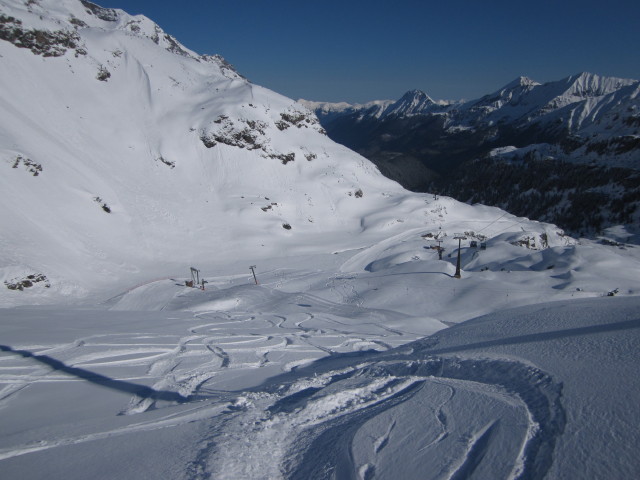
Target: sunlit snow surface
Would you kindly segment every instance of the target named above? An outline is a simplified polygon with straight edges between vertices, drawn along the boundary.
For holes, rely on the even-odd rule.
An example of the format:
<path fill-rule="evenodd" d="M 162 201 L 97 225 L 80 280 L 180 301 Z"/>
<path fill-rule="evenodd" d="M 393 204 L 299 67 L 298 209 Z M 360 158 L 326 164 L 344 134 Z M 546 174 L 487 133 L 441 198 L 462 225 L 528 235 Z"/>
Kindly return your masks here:
<path fill-rule="evenodd" d="M 258 268 L 258 286 L 249 273 L 208 278 L 205 291 L 184 287 L 184 278 L 162 280 L 139 286 L 94 307 L 19 307 L 0 310 L 0 412 L 0 466 L 6 478 L 484 478 L 631 478 L 638 467 L 635 427 L 640 419 L 635 399 L 640 388 L 637 372 L 640 319 L 639 297 L 603 297 L 606 292 L 562 291 L 552 269 L 540 268 L 540 261 L 576 267 L 576 246 L 535 252 L 519 247 L 535 268 L 527 271 L 465 272 L 461 280 L 451 277 L 449 261 L 411 260 L 411 248 L 422 248 L 423 238 L 403 243 L 408 262 L 393 264 L 400 254 L 396 241 L 366 249 L 298 260 L 299 268 Z M 633 261 L 635 249 L 611 249 L 609 267 L 624 268 L 617 250 Z M 492 314 L 447 328 L 437 317 L 458 321 L 482 311 L 497 311 Z M 545 295 L 562 301 L 508 310 L 510 306 L 535 302 Z M 488 250 L 477 255 L 489 259 L 501 256 Z M 589 258 L 589 246 L 579 256 Z"/>
<path fill-rule="evenodd" d="M 0 479 L 70 479 L 475 478 L 632 478 L 637 470 L 638 327 L 640 248 L 624 226 L 609 232 L 603 243 L 567 238 L 557 227 L 516 217 L 498 209 L 403 190 L 362 157 L 327 139 L 311 113 L 295 102 L 249 82 L 216 57 L 202 57 L 183 48 L 146 17 L 96 9 L 76 0 L 0 0 L 2 14 L 20 19 L 23 29 L 71 30 L 79 36 L 78 50 L 47 58 L 1 40 L 0 115 L 0 327 Z M 185 287 L 190 267 L 199 268 L 206 290 Z M 455 278 L 459 234 L 466 236 L 460 252 L 461 279 Z M 30 275 L 47 280 L 16 289 Z M 438 260 L 437 239 L 446 251 Z M 248 269 L 255 264 L 258 286 Z"/>

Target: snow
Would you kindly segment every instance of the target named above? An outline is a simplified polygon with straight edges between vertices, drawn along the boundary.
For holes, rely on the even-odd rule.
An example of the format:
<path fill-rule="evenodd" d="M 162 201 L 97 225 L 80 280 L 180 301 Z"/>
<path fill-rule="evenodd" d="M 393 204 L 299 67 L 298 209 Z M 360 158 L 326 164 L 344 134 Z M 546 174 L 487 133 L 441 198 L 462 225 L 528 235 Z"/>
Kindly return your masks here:
<path fill-rule="evenodd" d="M 638 299 L 637 252 L 631 245 L 607 246 L 586 242 L 535 250 L 511 244 L 522 235 L 507 231 L 488 241 L 487 250 L 463 249 L 463 279 L 454 279 L 452 260 L 426 251 L 421 231 L 409 230 L 365 248 L 298 257 L 264 260 L 256 270 L 259 286 L 242 262 L 226 266 L 235 274 L 204 274 L 206 290 L 184 287 L 185 277 L 157 280 L 132 288 L 98 305 L 26 306 L 0 309 L 0 409 L 0 461 L 6 476 L 26 478 L 133 478 L 146 477 L 201 478 L 326 478 L 333 471 L 337 478 L 387 478 L 395 473 L 403 478 L 450 478 L 535 478 L 598 477 L 625 478 L 638 468 L 634 427 L 638 419 L 637 404 Z M 486 228 L 499 230 L 514 220 L 505 213 Z M 618 286 L 621 297 L 606 297 L 607 290 Z M 452 200 L 442 199 L 450 212 L 457 206 Z M 447 248 L 458 242 L 444 236 Z M 484 312 L 489 315 L 461 323 Z"/>
<path fill-rule="evenodd" d="M 638 468 L 634 427 L 638 422 L 637 396 L 638 306 L 640 253 L 636 239 L 620 227 L 609 229 L 601 242 L 569 238 L 555 226 L 514 216 L 497 208 L 459 203 L 450 198 L 407 192 L 381 175 L 369 161 L 329 140 L 305 106 L 246 81 L 220 57 L 199 56 L 177 44 L 148 19 L 115 10 L 98 17 L 74 0 L 1 1 L 2 12 L 21 18 L 25 28 L 73 29 L 87 53 L 45 57 L 0 41 L 4 69 L 0 70 L 0 169 L 0 281 L 0 315 L 0 469 L 3 478 L 230 478 L 526 478 L 631 477 Z M 199 268 L 205 289 L 186 287 L 191 267 Z M 105 82 L 95 77 L 103 66 L 112 74 Z M 75 31 L 70 14 L 86 24 Z M 453 278 L 460 253 L 461 279 Z M 467 236 L 458 252 L 458 235 Z M 444 247 L 442 261 L 434 247 Z M 295 154 L 292 162 L 277 156 Z"/>
<path fill-rule="evenodd" d="M 174 286 L 176 297 L 161 310 L 133 311 L 60 307 L 26 307 L 1 310 L 2 353 L 0 363 L 2 430 L 0 457 L 4 474 L 11 478 L 114 478 L 165 477 L 182 478 L 325 478 L 332 472 L 338 477 L 387 478 L 393 474 L 406 478 L 476 477 L 481 478 L 548 478 L 587 477 L 630 478 L 637 469 L 635 425 L 639 419 L 635 399 L 640 386 L 636 372 L 639 342 L 638 297 L 578 299 L 503 310 L 447 328 L 438 321 L 326 300 L 310 293 L 289 293 L 273 288 L 280 276 L 265 274 L 266 285 L 237 285 L 211 292 Z M 402 296 L 399 279 L 385 288 Z M 473 300 L 466 295 L 459 300 L 471 310 Z M 206 299 L 227 296 L 227 304 Z M 165 294 L 157 294 L 158 303 L 166 301 Z"/>
<path fill-rule="evenodd" d="M 361 104 L 352 104 L 345 102 L 319 102 L 302 99 L 298 99 L 298 103 L 304 106 L 310 110 L 316 112 L 319 118 L 329 120 L 338 116 L 346 114 L 352 114 L 358 112 L 366 112 L 366 115 L 375 118 L 380 118 L 388 109 L 391 105 L 397 102 L 393 100 L 376 100 Z"/>

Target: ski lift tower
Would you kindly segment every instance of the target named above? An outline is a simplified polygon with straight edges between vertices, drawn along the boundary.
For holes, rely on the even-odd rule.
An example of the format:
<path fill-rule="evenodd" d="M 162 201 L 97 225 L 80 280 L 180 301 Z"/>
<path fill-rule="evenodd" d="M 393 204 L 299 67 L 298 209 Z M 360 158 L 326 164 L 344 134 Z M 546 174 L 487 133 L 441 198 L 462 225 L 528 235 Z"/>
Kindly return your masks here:
<path fill-rule="evenodd" d="M 255 269 L 258 268 L 254 265 L 253 265 L 249 267 L 253 275 L 254 281 L 256 285 L 258 285 L 258 281 L 255 273 Z"/>
<path fill-rule="evenodd" d="M 194 287 L 199 284 L 200 284 L 199 274 L 200 272 L 199 270 L 193 267 L 190 267 L 191 272 L 192 286 L 194 286 Z"/>
<path fill-rule="evenodd" d="M 458 239 L 459 241 L 459 245 L 457 257 L 456 271 L 454 275 L 454 277 L 460 279 L 461 277 L 461 240 L 465 240 L 468 238 L 462 234 L 455 234 L 454 239 Z"/>

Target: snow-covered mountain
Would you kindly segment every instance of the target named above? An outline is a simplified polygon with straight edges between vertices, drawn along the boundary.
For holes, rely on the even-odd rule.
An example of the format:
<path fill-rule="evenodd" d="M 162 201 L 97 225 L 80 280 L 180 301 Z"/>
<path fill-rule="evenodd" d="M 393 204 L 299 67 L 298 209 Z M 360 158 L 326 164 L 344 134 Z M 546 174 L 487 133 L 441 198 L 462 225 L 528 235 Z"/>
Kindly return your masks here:
<path fill-rule="evenodd" d="M 159 278 L 184 275 L 191 266 L 212 271 L 240 263 L 250 265 L 263 259 L 283 258 L 361 248 L 424 226 L 439 237 L 453 236 L 452 228 L 472 232 L 503 214 L 490 208 L 448 204 L 454 223 L 443 231 L 442 206 L 434 206 L 429 196 L 413 194 L 382 175 L 368 160 L 329 139 L 313 113 L 297 102 L 251 83 L 220 56 L 200 55 L 189 50 L 144 16 L 132 16 L 120 10 L 103 8 L 84 0 L 0 1 L 2 69 L 0 73 L 0 156 L 2 203 L 0 210 L 0 276 L 4 284 L 0 298 L 3 305 L 82 299 L 89 301 L 108 298 L 127 288 Z M 510 222 L 519 233 L 508 242 L 530 237 L 539 246 L 565 245 L 568 241 L 556 227 L 522 219 Z M 417 93 L 410 102 L 416 107 L 429 101 Z M 469 225 L 467 218 L 482 223 Z"/>
<path fill-rule="evenodd" d="M 234 256 L 252 259 L 304 249 L 303 245 L 361 245 L 352 235 L 366 231 L 375 221 L 370 216 L 407 195 L 398 185 L 384 178 L 370 162 L 328 139 L 313 113 L 294 101 L 256 85 L 241 76 L 221 56 L 197 55 L 143 16 L 132 16 L 120 10 L 106 9 L 84 0 L 1 0 L 0 5 L 0 51 L 3 67 L 0 72 L 0 156 L 2 203 L 0 218 L 0 267 L 4 281 L 42 274 L 57 291 L 71 295 L 101 288 L 121 278 L 144 278 Z"/>
<path fill-rule="evenodd" d="M 637 152 L 637 138 L 640 121 L 640 81 L 600 76 L 588 73 L 581 73 L 558 81 L 539 84 L 525 77 L 516 80 L 499 91 L 467 104 L 461 109 L 466 111 L 461 116 L 471 125 L 510 123 L 514 128 L 523 130 L 537 128 L 550 138 L 554 135 L 561 140 L 570 137 L 574 145 L 569 149 L 572 157 L 584 156 L 598 142 L 609 139 L 611 148 L 602 152 L 615 155 L 614 164 L 640 168 Z M 622 144 L 633 147 L 637 155 L 620 157 Z"/>
<path fill-rule="evenodd" d="M 315 111 L 323 122 L 339 116 L 353 115 L 357 121 L 375 118 L 381 120 L 391 117 L 410 117 L 434 115 L 442 115 L 446 118 L 445 127 L 453 129 L 481 129 L 505 123 L 514 128 L 527 129 L 533 125 L 558 135 L 571 135 L 579 138 L 584 132 L 590 137 L 595 133 L 611 136 L 637 136 L 640 119 L 640 81 L 610 77 L 603 77 L 589 73 L 581 73 L 558 81 L 541 84 L 526 77 L 520 77 L 493 93 L 484 96 L 479 99 L 465 102 L 434 101 L 425 93 L 419 90 L 408 91 L 397 101 L 378 101 L 353 105 L 345 103 L 334 104 L 323 102 L 299 101 Z M 638 167 L 637 162 L 631 162 L 632 166 Z M 593 142 L 589 138 L 583 140 Z"/>
<path fill-rule="evenodd" d="M 299 99 L 298 102 L 316 113 L 317 117 L 322 121 L 328 122 L 335 118 L 346 115 L 356 113 L 361 117 L 367 116 L 368 117 L 378 118 L 386 111 L 388 107 L 396 102 L 392 100 L 379 100 L 368 102 L 364 104 L 352 104 L 345 102 L 320 102 L 310 101 L 303 99 Z"/>
<path fill-rule="evenodd" d="M 354 115 L 361 121 L 365 119 L 381 119 L 386 117 L 399 116 L 408 117 L 442 111 L 444 107 L 449 106 L 453 102 L 441 101 L 434 101 L 425 93 L 419 90 L 413 90 L 406 92 L 398 101 L 388 100 L 377 100 L 361 104 L 350 104 L 346 102 L 333 103 L 329 102 L 318 102 L 301 99 L 297 101 L 315 112 L 322 123 L 329 123 L 336 118 L 348 115 Z"/>
<path fill-rule="evenodd" d="M 624 184 L 618 179 L 637 176 L 640 165 L 640 84 L 638 80 L 603 77 L 588 73 L 582 73 L 557 81 L 541 84 L 525 77 L 520 77 L 492 94 L 467 102 L 433 102 L 425 93 L 412 91 L 381 111 L 352 107 L 330 117 L 315 111 L 331 138 L 359 152 L 374 162 L 384 174 L 411 189 L 420 191 L 439 190 L 462 200 L 497 205 L 531 217 L 556 222 L 575 232 L 593 230 L 618 223 L 637 223 L 638 183 Z M 533 164 L 540 171 L 542 161 L 548 166 L 548 178 L 560 177 L 569 162 L 576 182 L 567 187 L 565 177 L 560 184 L 546 187 L 563 197 L 560 203 L 556 198 L 524 209 L 515 204 L 521 199 L 518 191 L 510 198 L 505 179 L 496 177 L 505 162 L 511 172 L 510 185 L 525 183 Z M 582 210 L 587 202 L 593 211 L 593 200 L 570 199 L 592 175 L 595 167 L 602 184 L 589 186 L 598 197 L 597 216 L 590 218 Z M 487 182 L 501 190 L 497 200 L 487 193 Z M 567 207 L 556 215 L 541 216 L 540 212 L 547 213 L 557 204 Z"/>
<path fill-rule="evenodd" d="M 0 280 L 0 431 L 0 477 L 85 479 L 394 478 L 631 478 L 637 470 L 637 371 L 640 249 L 628 244 L 629 232 L 618 226 L 598 242 L 572 239 L 555 226 L 518 217 L 494 207 L 463 204 L 448 197 L 408 192 L 382 175 L 368 160 L 328 139 L 314 115 L 301 104 L 248 82 L 220 56 L 197 55 L 147 19 L 79 0 L 0 0 Z M 418 118 L 420 109 L 442 109 L 417 92 L 398 103 L 371 105 L 391 118 Z M 207 280 L 199 290 L 188 285 L 190 273 Z"/>

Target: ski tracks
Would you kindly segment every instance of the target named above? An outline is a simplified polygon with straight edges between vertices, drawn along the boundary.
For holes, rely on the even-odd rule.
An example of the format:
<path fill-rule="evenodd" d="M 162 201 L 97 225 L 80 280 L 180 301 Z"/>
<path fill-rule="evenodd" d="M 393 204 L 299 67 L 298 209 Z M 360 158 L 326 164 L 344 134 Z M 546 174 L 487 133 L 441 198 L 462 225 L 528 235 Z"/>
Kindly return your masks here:
<path fill-rule="evenodd" d="M 413 449 L 416 463 L 427 478 L 445 478 L 453 480 L 464 478 L 542 479 L 552 463 L 553 446 L 564 427 L 565 417 L 561 402 L 561 386 L 545 373 L 531 366 L 510 360 L 444 358 L 426 358 L 422 361 L 384 360 L 365 359 L 356 367 L 334 370 L 308 377 L 301 377 L 289 384 L 245 393 L 235 400 L 235 409 L 213 427 L 211 436 L 199 454 L 199 468 L 212 478 L 358 478 L 362 479 L 385 478 L 395 471 L 402 477 L 394 460 L 395 452 Z M 471 404 L 478 405 L 471 412 L 467 406 Z"/>

